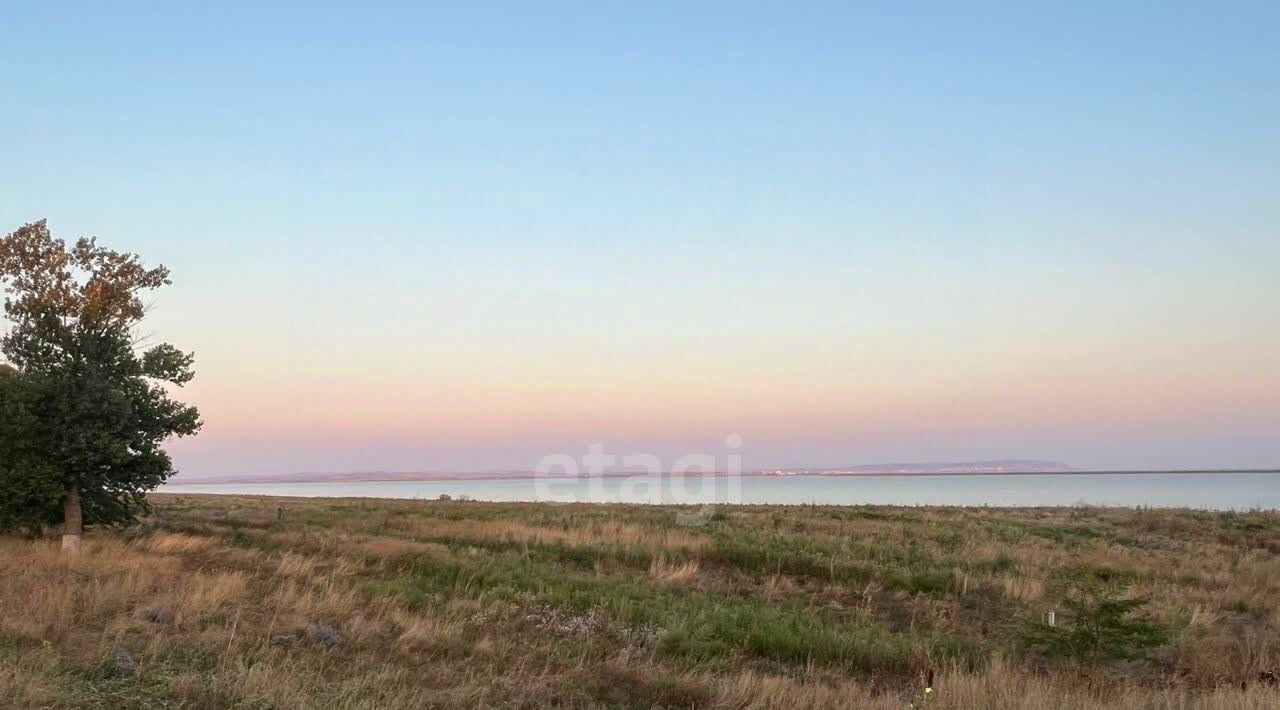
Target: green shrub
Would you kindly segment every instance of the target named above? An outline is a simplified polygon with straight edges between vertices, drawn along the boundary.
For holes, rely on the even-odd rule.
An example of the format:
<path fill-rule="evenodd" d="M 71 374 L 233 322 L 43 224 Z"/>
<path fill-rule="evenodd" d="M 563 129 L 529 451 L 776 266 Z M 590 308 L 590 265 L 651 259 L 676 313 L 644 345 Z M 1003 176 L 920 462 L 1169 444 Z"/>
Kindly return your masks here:
<path fill-rule="evenodd" d="M 1024 633 L 1024 641 L 1028 647 L 1048 657 L 1096 661 L 1110 659 L 1128 659 L 1142 657 L 1168 642 L 1168 631 L 1155 621 L 1139 613 L 1149 600 L 1127 596 L 1129 587 L 1127 576 L 1110 570 L 1091 568 L 1076 568 L 1058 576 L 1051 584 L 1050 591 L 1061 601 L 1060 625 L 1053 626 L 1038 622 L 1029 625 Z"/>

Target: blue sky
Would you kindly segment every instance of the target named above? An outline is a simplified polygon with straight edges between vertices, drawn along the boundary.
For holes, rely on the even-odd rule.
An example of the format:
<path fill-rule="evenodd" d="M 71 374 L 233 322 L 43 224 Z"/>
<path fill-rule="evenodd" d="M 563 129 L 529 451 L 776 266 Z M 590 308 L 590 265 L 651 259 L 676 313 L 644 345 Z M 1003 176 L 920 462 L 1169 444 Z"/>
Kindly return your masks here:
<path fill-rule="evenodd" d="M 672 455 L 742 432 L 748 460 L 763 466 L 1011 456 L 1057 458 L 1082 466 L 1273 465 L 1280 463 L 1280 311 L 1280 58 L 1275 4 L 1080 3 L 1049 9 L 1026 4 L 618 4 L 476 5 L 448 10 L 407 4 L 219 4 L 205 8 L 47 3 L 5 8 L 0 63 L 8 103 L 1 112 L 0 230 L 43 216 L 64 236 L 90 234 L 173 267 L 177 284 L 156 301 L 154 334 L 198 353 L 201 378 L 190 390 L 209 420 L 204 436 L 174 447 L 182 468 L 202 475 L 310 470 L 532 467 L 539 456 L 606 440 L 620 449 Z"/>

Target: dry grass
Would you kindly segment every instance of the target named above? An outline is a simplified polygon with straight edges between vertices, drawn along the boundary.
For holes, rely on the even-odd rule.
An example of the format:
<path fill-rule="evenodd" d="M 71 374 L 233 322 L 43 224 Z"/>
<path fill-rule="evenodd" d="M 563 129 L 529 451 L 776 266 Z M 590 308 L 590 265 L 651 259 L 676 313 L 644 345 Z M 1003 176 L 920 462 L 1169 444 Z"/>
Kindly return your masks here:
<path fill-rule="evenodd" d="M 204 550 L 212 546 L 213 542 L 211 538 L 180 533 L 164 533 L 151 536 L 147 540 L 145 548 L 162 554 L 187 554 Z"/>
<path fill-rule="evenodd" d="M 697 560 L 677 561 L 671 561 L 663 556 L 655 556 L 649 566 L 649 577 L 654 580 L 666 584 L 679 584 L 686 583 L 696 578 L 700 568 L 700 564 Z"/>
<path fill-rule="evenodd" d="M 1280 666 L 1280 516 L 1082 509 L 1002 510 L 748 507 L 727 510 L 693 528 L 680 525 L 682 510 L 638 506 L 560 506 L 159 496 L 158 515 L 137 531 L 91 533 L 81 556 L 62 555 L 55 540 L 0 539 L 0 708 L 299 708 L 538 707 L 865 708 L 936 708 L 1221 710 L 1280 707 L 1280 692 L 1270 681 Z M 1064 664 L 1025 654 L 1016 644 L 1016 626 L 1054 603 L 1050 580 L 1060 569 L 1103 568 L 1122 573 L 1173 637 L 1148 659 L 1124 663 Z M 132 675 L 113 671 L 113 656 L 124 649 L 138 662 Z"/>
<path fill-rule="evenodd" d="M 437 616 L 411 615 L 402 613 L 396 615 L 395 623 L 404 630 L 397 636 L 397 643 L 400 648 L 412 652 L 433 649 L 448 648 L 462 641 L 466 634 L 465 624 L 458 620 L 448 620 Z"/>
<path fill-rule="evenodd" d="M 416 517 L 405 526 L 405 532 L 412 536 L 434 539 L 462 538 L 479 540 L 515 542 L 529 544 L 561 544 L 573 547 L 607 546 L 650 547 L 681 551 L 705 549 L 710 540 L 681 528 L 666 528 L 638 525 L 612 520 L 595 521 L 584 526 L 571 528 L 534 525 L 518 520 L 505 520 L 489 521 L 465 519 L 459 520 Z"/>

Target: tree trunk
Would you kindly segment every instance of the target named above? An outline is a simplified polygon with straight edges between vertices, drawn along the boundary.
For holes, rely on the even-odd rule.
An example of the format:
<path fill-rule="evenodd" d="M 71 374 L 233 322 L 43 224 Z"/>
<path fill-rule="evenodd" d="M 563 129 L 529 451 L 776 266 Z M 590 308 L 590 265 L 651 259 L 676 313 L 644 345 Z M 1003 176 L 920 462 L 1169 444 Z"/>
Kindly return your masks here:
<path fill-rule="evenodd" d="M 83 522 L 80 493 L 77 487 L 73 485 L 68 488 L 64 502 L 64 530 L 62 538 L 62 548 L 64 552 L 74 553 L 79 551 L 81 546 L 83 530 Z"/>

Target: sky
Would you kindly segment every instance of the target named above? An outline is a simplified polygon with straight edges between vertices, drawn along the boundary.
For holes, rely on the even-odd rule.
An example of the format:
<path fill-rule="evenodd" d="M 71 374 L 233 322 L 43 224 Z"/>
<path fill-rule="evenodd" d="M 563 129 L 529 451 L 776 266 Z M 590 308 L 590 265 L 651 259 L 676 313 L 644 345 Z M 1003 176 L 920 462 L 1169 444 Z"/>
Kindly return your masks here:
<path fill-rule="evenodd" d="M 41 217 L 67 239 L 88 235 L 172 268 L 174 285 L 156 294 L 145 334 L 196 353 L 198 378 L 181 393 L 203 412 L 204 432 L 169 446 L 183 475 L 203 477 L 326 471 L 529 470 L 549 454 L 582 455 L 595 442 L 618 454 L 725 454 L 725 436 L 738 435 L 748 468 L 1007 458 L 1053 459 L 1086 469 L 1280 466 L 1280 51 L 1277 3 L 748 3 L 422 3 L 14 4 L 1 10 L 0 233 Z"/>

